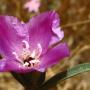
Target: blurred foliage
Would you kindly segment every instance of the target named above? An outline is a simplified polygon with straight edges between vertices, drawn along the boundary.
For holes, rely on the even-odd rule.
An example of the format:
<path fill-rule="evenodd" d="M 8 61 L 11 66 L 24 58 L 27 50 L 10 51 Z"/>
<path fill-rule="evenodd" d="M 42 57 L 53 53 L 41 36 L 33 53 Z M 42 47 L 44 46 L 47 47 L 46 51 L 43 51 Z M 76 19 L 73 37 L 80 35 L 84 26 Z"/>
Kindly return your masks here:
<path fill-rule="evenodd" d="M 0 0 L 0 15 L 12 15 L 17 17 L 21 20 L 26 22 L 27 21 L 33 16 L 45 11 L 50 10 L 56 10 L 60 16 L 61 22 L 61 26 L 65 33 L 65 38 L 62 40 L 67 42 L 70 48 L 71 53 L 70 57 L 65 59 L 57 65 L 49 69 L 48 70 L 47 75 L 47 79 L 49 78 L 59 71 L 62 71 L 72 67 L 80 63 L 90 62 L 90 0 L 41 0 L 41 5 L 39 9 L 40 9 L 38 13 L 33 12 L 29 12 L 27 11 L 29 10 L 24 8 L 24 4 L 30 0 Z M 73 78 L 67 80 L 59 84 L 51 90 L 90 90 L 90 73 L 86 73 L 79 75 Z M 18 88 L 19 90 L 23 90 L 22 86 L 8 73 L 0 73 L 0 90 L 15 90 Z"/>

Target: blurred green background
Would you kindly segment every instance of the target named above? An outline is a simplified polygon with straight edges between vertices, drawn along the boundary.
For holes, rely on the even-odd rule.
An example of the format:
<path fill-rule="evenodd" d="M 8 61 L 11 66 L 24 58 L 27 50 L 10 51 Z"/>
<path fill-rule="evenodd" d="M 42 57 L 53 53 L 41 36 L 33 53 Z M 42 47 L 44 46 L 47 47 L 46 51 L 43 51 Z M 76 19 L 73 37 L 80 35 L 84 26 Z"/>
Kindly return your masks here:
<path fill-rule="evenodd" d="M 38 0 L 39 5 L 37 5 L 37 2 L 32 4 L 36 4 L 33 6 L 37 6 L 38 8 L 38 10 L 36 12 L 33 7 L 31 11 L 29 10 L 30 8 L 25 6 L 29 5 L 26 3 L 30 3 L 30 0 L 0 0 L 0 15 L 10 15 L 18 17 L 21 20 L 26 22 L 27 21 L 33 16 L 45 11 L 50 10 L 56 10 L 57 12 L 60 16 L 60 21 L 61 19 L 60 25 L 62 29 L 65 33 L 65 36 L 63 40 L 65 42 L 67 42 L 70 48 L 70 57 L 66 58 L 56 65 L 51 68 L 48 69 L 47 75 L 47 79 L 54 75 L 59 71 L 61 71 L 65 70 L 69 68 L 71 68 L 78 64 L 88 62 L 90 62 L 90 0 Z M 60 83 L 55 87 L 49 90 L 90 90 L 90 74 L 89 72 L 85 72 L 87 73 L 84 73 L 69 79 Z M 0 90 L 23 90 L 23 87 L 12 77 L 10 73 L 0 73 Z"/>

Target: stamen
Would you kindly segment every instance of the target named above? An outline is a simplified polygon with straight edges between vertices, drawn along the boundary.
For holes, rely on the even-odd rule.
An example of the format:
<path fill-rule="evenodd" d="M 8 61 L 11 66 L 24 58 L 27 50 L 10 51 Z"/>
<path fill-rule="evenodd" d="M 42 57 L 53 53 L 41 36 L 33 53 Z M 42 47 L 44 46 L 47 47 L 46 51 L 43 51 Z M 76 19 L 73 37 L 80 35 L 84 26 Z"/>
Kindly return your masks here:
<path fill-rule="evenodd" d="M 22 60 L 21 60 L 16 52 L 12 52 L 12 53 L 15 57 L 17 61 L 18 62 L 23 64 Z"/>
<path fill-rule="evenodd" d="M 37 43 L 39 44 L 37 44 L 39 52 L 41 55 L 42 49 L 41 44 Z"/>
<path fill-rule="evenodd" d="M 29 49 L 29 43 L 25 40 L 21 41 L 23 42 L 24 49 L 25 48 Z"/>
<path fill-rule="evenodd" d="M 29 65 L 28 61 L 27 63 L 26 61 L 23 65 L 24 67 L 28 67 Z"/>
<path fill-rule="evenodd" d="M 40 61 L 38 60 L 32 60 L 30 61 L 29 62 L 31 66 L 32 67 L 36 66 L 36 64 L 37 66 Z"/>
<path fill-rule="evenodd" d="M 34 49 L 32 53 L 31 52 L 31 57 L 34 58 L 36 54 Z"/>
<path fill-rule="evenodd" d="M 28 49 L 24 48 L 23 48 L 22 52 L 20 54 L 21 59 L 25 60 L 26 58 L 30 56 L 30 51 Z"/>
<path fill-rule="evenodd" d="M 12 52 L 13 55 L 15 55 L 16 59 L 20 61 L 20 59 L 17 54 L 16 52 Z"/>
<path fill-rule="evenodd" d="M 41 44 L 38 43 L 37 45 L 36 54 L 36 58 L 39 58 L 42 52 L 42 49 Z"/>

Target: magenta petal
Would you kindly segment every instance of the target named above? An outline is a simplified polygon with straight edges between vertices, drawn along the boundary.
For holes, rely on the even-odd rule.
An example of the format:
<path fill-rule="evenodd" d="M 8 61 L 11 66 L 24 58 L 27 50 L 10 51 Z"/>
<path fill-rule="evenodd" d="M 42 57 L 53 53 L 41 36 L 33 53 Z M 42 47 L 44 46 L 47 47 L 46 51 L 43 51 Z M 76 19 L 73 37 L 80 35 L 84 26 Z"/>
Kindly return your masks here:
<path fill-rule="evenodd" d="M 0 60 L 0 72 L 2 72 L 6 71 L 6 70 L 5 66 L 6 62 L 5 60 Z"/>
<path fill-rule="evenodd" d="M 12 71 L 20 73 L 32 72 L 31 71 L 36 69 L 32 68 L 25 68 L 22 63 L 21 63 L 17 60 L 14 58 L 5 58 L 1 60 L 0 61 L 0 72 L 6 72 L 10 71 L 8 72 Z"/>
<path fill-rule="evenodd" d="M 30 20 L 27 24 L 27 25 L 29 29 L 29 40 L 31 47 L 32 48 L 36 48 L 38 43 L 41 44 L 42 48 L 44 51 L 47 50 L 48 47 L 52 39 L 52 38 L 55 34 L 52 29 L 52 27 L 56 27 L 52 25 L 54 24 L 53 23 L 57 18 L 56 17 L 57 15 L 58 14 L 53 11 L 48 11 L 50 12 L 46 12 L 34 17 L 31 19 Z"/>
<path fill-rule="evenodd" d="M 20 68 L 16 67 L 19 65 L 14 61 L 13 61 L 6 59 L 8 60 L 3 59 L 5 60 L 0 60 L 0 72 L 12 71 L 13 70 L 14 71 Z"/>
<path fill-rule="evenodd" d="M 58 45 L 53 48 L 44 55 L 43 56 L 42 58 L 41 56 L 41 63 L 40 68 L 43 68 L 41 69 L 46 68 L 47 68 L 57 63 L 65 57 L 69 56 L 69 50 L 67 45 L 65 44 L 67 43 L 62 43 Z"/>
<path fill-rule="evenodd" d="M 64 32 L 61 30 L 60 23 L 59 15 L 57 14 L 56 14 L 54 19 L 53 22 L 52 26 L 52 30 L 55 35 L 53 36 L 51 41 L 50 44 L 51 45 L 63 39 L 64 35 Z"/>
<path fill-rule="evenodd" d="M 16 47 L 20 48 L 19 47 L 21 44 L 21 40 L 25 37 L 21 36 L 20 37 L 20 32 L 21 31 L 17 32 L 19 29 L 14 28 L 16 27 L 15 23 L 17 23 L 12 20 L 15 20 L 16 22 L 16 18 L 15 18 L 11 16 L 0 16 L 0 53 L 3 54 L 8 55 L 6 56 L 10 55 L 9 52 L 10 54 L 12 49 L 16 49 Z M 14 23 L 14 25 L 11 24 Z"/>
<path fill-rule="evenodd" d="M 28 31 L 26 26 L 24 22 L 23 21 L 19 21 L 18 18 L 17 18 L 13 16 L 5 16 L 6 22 L 8 21 L 8 23 L 15 31 L 16 29 L 17 34 L 21 36 L 25 36 L 28 35 Z M 3 17 L 4 17 L 4 16 L 3 15 Z"/>
<path fill-rule="evenodd" d="M 15 59 L 9 60 L 11 59 L 3 59 L 5 60 L 0 60 L 0 72 L 15 71 L 16 72 L 20 71 L 19 72 L 22 70 L 22 67 L 20 67 L 20 63 L 18 61 L 17 63 Z"/>

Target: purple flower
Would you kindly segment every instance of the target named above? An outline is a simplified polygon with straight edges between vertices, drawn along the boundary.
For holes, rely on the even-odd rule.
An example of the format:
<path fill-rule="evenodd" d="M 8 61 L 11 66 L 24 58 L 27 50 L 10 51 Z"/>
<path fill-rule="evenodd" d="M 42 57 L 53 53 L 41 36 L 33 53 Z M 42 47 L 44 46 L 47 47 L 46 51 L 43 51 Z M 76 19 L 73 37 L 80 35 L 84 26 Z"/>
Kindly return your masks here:
<path fill-rule="evenodd" d="M 21 22 L 16 18 L 12 16 L 0 16 L 0 54 L 1 54 L 3 58 L 0 61 L 0 70 L 1 72 L 8 71 L 13 71 L 22 73 L 29 72 L 33 70 L 37 70 L 38 71 L 43 72 L 49 67 L 59 62 L 60 60 L 69 55 L 69 50 L 66 44 L 67 43 L 61 43 L 57 45 L 52 48 L 49 47 L 53 46 L 51 45 L 57 42 L 63 38 L 64 34 L 61 30 L 59 26 L 59 18 L 56 12 L 54 11 L 49 11 L 36 16 L 30 19 L 29 22 L 25 23 Z"/>

